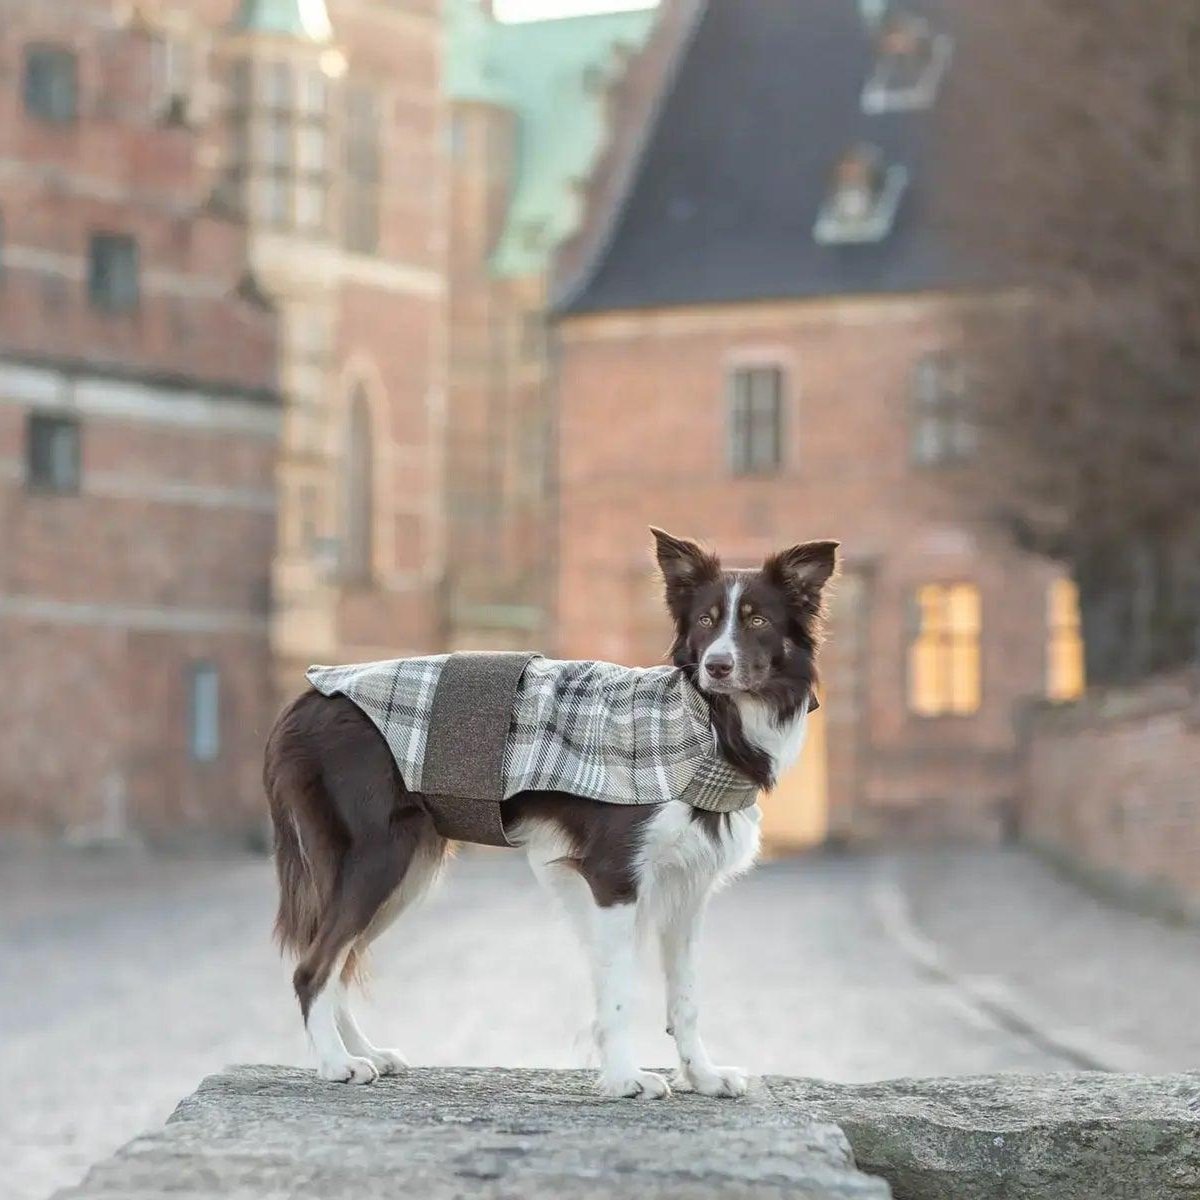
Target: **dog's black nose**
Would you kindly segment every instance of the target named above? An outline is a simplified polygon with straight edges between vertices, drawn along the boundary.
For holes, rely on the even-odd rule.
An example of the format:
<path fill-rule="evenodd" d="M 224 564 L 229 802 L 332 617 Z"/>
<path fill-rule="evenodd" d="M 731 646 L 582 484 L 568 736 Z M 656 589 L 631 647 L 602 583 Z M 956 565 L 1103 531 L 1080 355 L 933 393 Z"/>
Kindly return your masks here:
<path fill-rule="evenodd" d="M 704 659 L 705 669 L 713 679 L 726 679 L 732 674 L 734 663 L 733 656 L 726 654 L 711 654 Z"/>

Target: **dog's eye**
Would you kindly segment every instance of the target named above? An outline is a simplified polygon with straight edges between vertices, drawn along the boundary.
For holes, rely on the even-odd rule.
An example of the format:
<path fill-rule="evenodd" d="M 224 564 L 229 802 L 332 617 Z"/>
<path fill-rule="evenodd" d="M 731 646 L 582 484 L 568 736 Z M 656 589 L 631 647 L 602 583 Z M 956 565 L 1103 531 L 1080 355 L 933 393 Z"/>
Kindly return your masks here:
<path fill-rule="evenodd" d="M 762 628 L 769 624 L 768 619 L 760 615 L 752 615 L 749 620 L 749 625 L 753 628 Z"/>
<path fill-rule="evenodd" d="M 713 619 L 710 615 L 704 614 L 698 620 L 698 624 L 703 627 L 708 628 L 713 626 Z"/>

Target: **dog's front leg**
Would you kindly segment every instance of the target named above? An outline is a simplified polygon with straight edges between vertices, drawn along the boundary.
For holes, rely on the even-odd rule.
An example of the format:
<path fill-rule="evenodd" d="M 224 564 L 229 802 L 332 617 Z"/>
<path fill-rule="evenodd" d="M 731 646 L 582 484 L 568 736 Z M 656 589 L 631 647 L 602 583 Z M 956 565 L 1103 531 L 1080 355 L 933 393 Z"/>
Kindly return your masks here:
<path fill-rule="evenodd" d="M 670 1094 L 668 1083 L 662 1076 L 638 1068 L 633 1044 L 631 1018 L 636 989 L 637 945 L 635 903 L 625 903 L 593 908 L 591 916 L 590 953 L 596 1001 L 596 1036 L 602 1065 L 598 1086 L 603 1094 L 616 1097 L 663 1098 Z"/>
<path fill-rule="evenodd" d="M 738 1068 L 717 1066 L 712 1063 L 699 1033 L 699 991 L 697 957 L 698 946 L 706 895 L 689 897 L 665 916 L 660 931 L 660 942 L 667 987 L 668 1031 L 675 1039 L 681 1065 L 672 1082 L 681 1089 L 692 1089 L 704 1095 L 716 1097 L 738 1097 L 747 1093 L 746 1073 Z"/>

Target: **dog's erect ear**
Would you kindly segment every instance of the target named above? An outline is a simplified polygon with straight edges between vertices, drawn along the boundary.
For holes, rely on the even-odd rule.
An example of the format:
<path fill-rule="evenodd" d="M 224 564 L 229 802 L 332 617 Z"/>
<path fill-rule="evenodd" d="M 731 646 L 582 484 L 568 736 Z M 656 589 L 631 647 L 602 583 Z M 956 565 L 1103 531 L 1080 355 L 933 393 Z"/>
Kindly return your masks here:
<path fill-rule="evenodd" d="M 655 539 L 657 560 L 667 586 L 668 597 L 719 577 L 720 564 L 718 559 L 691 540 L 675 537 L 658 528 L 652 526 L 651 531 Z"/>
<path fill-rule="evenodd" d="M 764 562 L 763 573 L 768 579 L 781 586 L 798 599 L 817 599 L 823 587 L 837 568 L 838 541 L 822 540 L 799 544 L 770 557 Z"/>

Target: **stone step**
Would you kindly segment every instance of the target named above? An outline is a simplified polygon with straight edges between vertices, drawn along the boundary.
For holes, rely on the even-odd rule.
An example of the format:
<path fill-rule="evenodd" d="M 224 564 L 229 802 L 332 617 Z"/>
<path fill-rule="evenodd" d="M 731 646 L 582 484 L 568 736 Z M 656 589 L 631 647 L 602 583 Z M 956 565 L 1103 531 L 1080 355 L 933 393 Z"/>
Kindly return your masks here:
<path fill-rule="evenodd" d="M 55 1200 L 174 1200 L 372 1197 L 621 1198 L 848 1200 L 1177 1200 L 1200 1196 L 1200 1075 L 1153 1077 L 1082 1074 L 895 1081 L 857 1086 L 775 1077 L 757 1080 L 745 1100 L 721 1101 L 684 1094 L 659 1102 L 603 1100 L 593 1092 L 591 1072 L 424 1068 L 362 1088 L 324 1083 L 311 1072 L 277 1067 L 238 1067 L 206 1079 L 161 1130 L 135 1140 Z"/>

